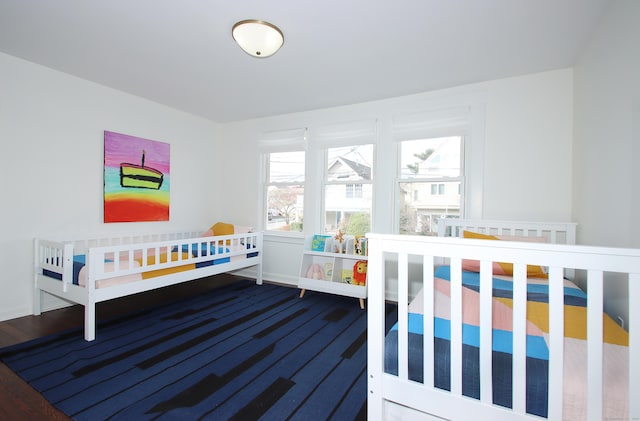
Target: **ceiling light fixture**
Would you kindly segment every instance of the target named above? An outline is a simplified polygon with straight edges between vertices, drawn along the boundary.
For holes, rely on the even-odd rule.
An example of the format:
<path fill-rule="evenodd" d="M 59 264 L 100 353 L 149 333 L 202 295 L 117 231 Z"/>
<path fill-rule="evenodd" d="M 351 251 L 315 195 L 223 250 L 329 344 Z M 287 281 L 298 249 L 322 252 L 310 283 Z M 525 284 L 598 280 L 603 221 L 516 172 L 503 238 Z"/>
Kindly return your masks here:
<path fill-rule="evenodd" d="M 283 34 L 279 28 L 268 22 L 254 19 L 238 21 L 232 28 L 232 35 L 234 39 L 243 50 L 252 56 L 262 58 L 268 57 L 276 53 L 283 44 L 284 40 Z"/>

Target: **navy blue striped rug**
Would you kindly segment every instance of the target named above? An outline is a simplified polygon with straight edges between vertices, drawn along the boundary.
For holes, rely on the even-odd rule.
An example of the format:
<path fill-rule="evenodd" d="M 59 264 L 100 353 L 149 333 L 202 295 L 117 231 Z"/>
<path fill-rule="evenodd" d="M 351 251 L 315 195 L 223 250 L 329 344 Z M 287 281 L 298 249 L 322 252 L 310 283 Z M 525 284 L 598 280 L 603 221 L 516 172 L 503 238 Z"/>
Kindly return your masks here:
<path fill-rule="evenodd" d="M 85 342 L 80 330 L 42 338 L 0 350 L 0 359 L 68 416 L 78 420 L 117 419 L 230 419 L 245 420 L 326 419 L 349 420 L 366 418 L 366 312 L 360 309 L 355 299 L 310 292 L 302 299 L 298 298 L 298 290 L 274 285 L 258 286 L 249 281 L 240 281 L 188 300 L 142 312 L 99 325 L 95 342 Z"/>

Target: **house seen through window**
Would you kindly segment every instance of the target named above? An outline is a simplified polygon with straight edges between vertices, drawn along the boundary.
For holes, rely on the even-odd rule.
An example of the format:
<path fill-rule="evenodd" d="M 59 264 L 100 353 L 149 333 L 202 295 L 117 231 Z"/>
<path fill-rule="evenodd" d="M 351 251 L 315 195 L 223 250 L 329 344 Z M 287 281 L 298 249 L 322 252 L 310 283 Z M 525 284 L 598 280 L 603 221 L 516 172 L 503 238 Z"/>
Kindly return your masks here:
<path fill-rule="evenodd" d="M 365 144 L 330 148 L 326 149 L 326 170 L 324 180 L 324 232 L 334 234 L 339 230 L 344 234 L 356 236 L 362 236 L 370 231 L 373 190 L 373 162 L 374 148 L 372 144 Z"/>
<path fill-rule="evenodd" d="M 400 196 L 399 229 L 399 234 L 426 235 L 436 235 L 438 219 L 443 218 L 460 217 L 461 203 L 461 188 L 463 184 L 462 145 L 464 139 L 460 136 L 446 137 L 412 140 L 400 142 L 400 157 L 399 192 Z"/>

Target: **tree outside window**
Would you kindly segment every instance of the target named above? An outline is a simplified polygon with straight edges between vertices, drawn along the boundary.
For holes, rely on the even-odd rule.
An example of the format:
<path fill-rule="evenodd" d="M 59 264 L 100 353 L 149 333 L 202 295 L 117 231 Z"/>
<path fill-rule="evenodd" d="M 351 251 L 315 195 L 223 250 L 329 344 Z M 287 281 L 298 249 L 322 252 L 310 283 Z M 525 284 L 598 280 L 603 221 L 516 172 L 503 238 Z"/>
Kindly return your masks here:
<path fill-rule="evenodd" d="M 266 222 L 267 230 L 301 232 L 303 224 L 304 182 L 305 178 L 305 151 L 296 151 L 292 152 L 268 153 L 268 170 Z"/>

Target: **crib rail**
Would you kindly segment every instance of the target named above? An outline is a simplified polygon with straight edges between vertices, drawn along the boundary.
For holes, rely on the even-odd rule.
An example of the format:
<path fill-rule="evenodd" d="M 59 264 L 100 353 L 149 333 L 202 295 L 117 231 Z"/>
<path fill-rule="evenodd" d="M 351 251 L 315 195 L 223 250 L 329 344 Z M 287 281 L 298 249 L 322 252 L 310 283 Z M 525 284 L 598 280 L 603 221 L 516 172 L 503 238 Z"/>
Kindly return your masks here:
<path fill-rule="evenodd" d="M 393 403 L 446 419 L 498 419 L 540 419 L 526 413 L 526 306 L 527 294 L 526 265 L 539 265 L 549 268 L 549 361 L 548 419 L 563 419 L 564 296 L 563 277 L 564 269 L 577 269 L 586 271 L 588 288 L 587 317 L 587 345 L 588 355 L 587 378 L 587 419 L 601 419 L 603 415 L 603 318 L 603 289 L 609 273 L 622 274 L 628 279 L 629 297 L 640 297 L 640 250 L 550 244 L 492 241 L 368 234 L 369 244 L 368 279 L 369 292 L 368 305 L 368 414 L 373 419 L 384 414 L 385 405 Z M 491 262 L 514 263 L 513 328 L 512 409 L 492 405 L 492 285 Z M 462 259 L 480 260 L 480 400 L 462 396 Z M 435 388 L 433 378 L 434 268 L 444 256 L 451 265 L 450 324 L 451 392 Z M 408 379 L 408 342 L 409 262 L 420 260 L 423 269 L 424 329 L 423 384 Z M 630 419 L 640 419 L 640 393 L 640 311 L 629 299 L 629 319 L 628 414 Z M 385 337 L 385 299 L 389 296 L 398 296 L 398 376 L 384 373 Z M 397 287 L 389 278 L 388 264 L 397 261 Z"/>
<path fill-rule="evenodd" d="M 463 237 L 463 231 L 472 231 L 489 235 L 503 235 L 527 237 L 544 237 L 548 243 L 557 244 L 575 244 L 577 223 L 557 222 L 539 222 L 479 220 L 448 218 L 443 218 L 438 221 L 438 237 Z"/>

